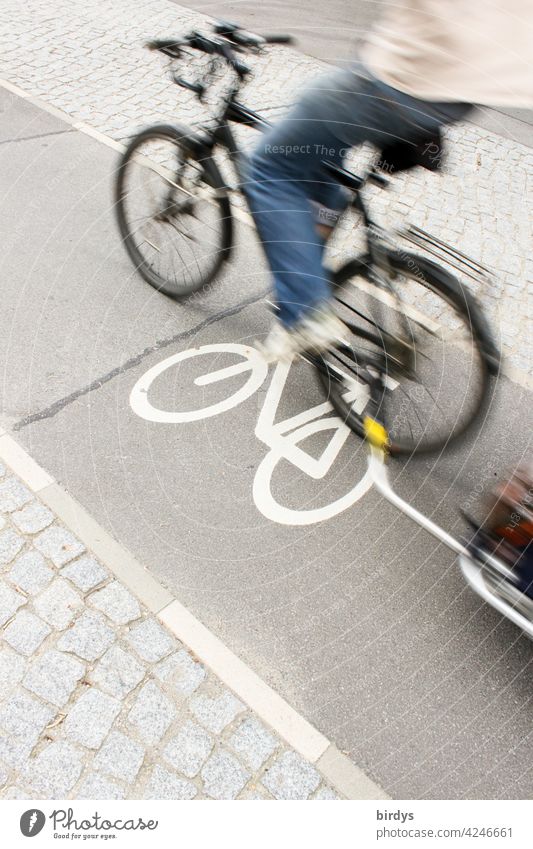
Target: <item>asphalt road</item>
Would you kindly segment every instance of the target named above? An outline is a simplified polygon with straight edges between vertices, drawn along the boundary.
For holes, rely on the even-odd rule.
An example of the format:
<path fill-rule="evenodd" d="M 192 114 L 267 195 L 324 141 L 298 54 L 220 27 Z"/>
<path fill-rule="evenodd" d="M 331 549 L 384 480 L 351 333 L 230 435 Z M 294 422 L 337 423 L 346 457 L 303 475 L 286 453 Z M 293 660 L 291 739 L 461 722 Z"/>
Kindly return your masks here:
<path fill-rule="evenodd" d="M 332 64 L 340 64 L 351 60 L 360 42 L 379 17 L 381 7 L 387 4 L 380 0 L 331 0 L 327 4 L 316 0 L 271 0 L 267 3 L 258 3 L 252 0 L 191 0 L 186 3 L 178 3 L 210 15 L 216 19 L 234 21 L 254 32 L 263 33 L 281 32 L 291 34 L 296 40 L 296 48 L 307 54 Z M 472 123 L 528 146 L 533 146 L 533 111 L 529 109 L 479 108 L 469 117 Z"/>
<path fill-rule="evenodd" d="M 0 314 L 1 424 L 11 430 L 33 456 L 207 625 L 395 798 L 532 798 L 533 790 L 531 731 L 531 643 L 465 588 L 453 557 L 371 491 L 349 508 L 315 524 L 294 524 L 303 512 L 326 507 L 353 490 L 365 472 L 365 450 L 354 436 L 345 442 L 323 480 L 311 479 L 309 458 L 301 467 L 275 458 L 256 427 L 273 373 L 246 399 L 205 419 L 152 422 L 132 410 L 129 394 L 148 371 L 169 358 L 202 345 L 249 345 L 268 330 L 269 315 L 262 298 L 268 280 L 258 247 L 247 229 L 240 229 L 236 260 L 218 286 L 192 304 L 180 307 L 152 290 L 133 272 L 117 236 L 112 207 L 112 182 L 117 157 L 115 152 L 5 92 L 0 95 L 0 234 L 2 241 L 2 309 Z M 442 461 L 395 464 L 392 471 L 398 490 L 456 534 L 462 530 L 456 507 L 493 480 L 494 470 L 520 457 L 531 429 L 531 395 L 516 385 L 502 380 L 492 418 L 475 441 Z M 221 402 L 245 383 L 242 375 L 212 384 L 194 384 L 195 378 L 233 362 L 231 353 L 213 352 L 170 366 L 157 377 L 145 399 L 167 411 L 192 411 Z M 315 379 L 303 364 L 293 369 L 280 400 L 276 423 L 323 401 Z M 300 446 L 317 459 L 335 431 L 330 428 L 302 439 Z"/>

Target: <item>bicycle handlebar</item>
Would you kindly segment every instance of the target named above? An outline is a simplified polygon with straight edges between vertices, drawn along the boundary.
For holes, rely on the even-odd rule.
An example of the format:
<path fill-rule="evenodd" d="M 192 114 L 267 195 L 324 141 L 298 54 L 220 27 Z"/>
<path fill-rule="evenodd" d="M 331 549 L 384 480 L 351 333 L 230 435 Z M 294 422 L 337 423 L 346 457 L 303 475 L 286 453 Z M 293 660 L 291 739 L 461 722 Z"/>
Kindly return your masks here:
<path fill-rule="evenodd" d="M 284 34 L 274 34 L 262 36 L 242 30 L 238 25 L 226 22 L 219 22 L 212 27 L 215 34 L 221 36 L 223 40 L 213 39 L 196 32 L 190 34 L 179 39 L 154 39 L 145 44 L 146 49 L 157 50 L 173 58 L 180 58 L 183 47 L 188 47 L 212 55 L 219 55 L 235 66 L 235 70 L 240 74 L 246 66 L 239 67 L 239 63 L 232 54 L 232 49 L 258 51 L 266 44 L 291 44 L 295 41 L 292 36 Z"/>
<path fill-rule="evenodd" d="M 157 50 L 166 54 L 174 58 L 178 58 L 181 54 L 180 48 L 183 46 L 183 40 L 173 39 L 156 39 L 149 41 L 144 44 L 145 48 L 152 51 Z"/>
<path fill-rule="evenodd" d="M 292 36 L 283 34 L 261 35 L 242 30 L 239 25 L 223 21 L 221 21 L 214 25 L 214 32 L 222 36 L 232 42 L 237 46 L 251 49 L 257 49 L 266 44 L 289 44 L 294 42 Z"/>
<path fill-rule="evenodd" d="M 226 22 L 219 22 L 213 26 L 213 32 L 220 38 L 212 38 L 195 31 L 178 39 L 156 39 L 146 42 L 145 47 L 150 50 L 158 50 L 172 59 L 178 59 L 182 57 L 184 48 L 195 49 L 206 54 L 223 58 L 237 75 L 241 81 L 250 73 L 251 69 L 238 59 L 235 53 L 248 51 L 258 53 L 265 44 L 289 44 L 294 41 L 290 35 L 277 34 L 262 36 L 243 31 L 238 25 Z M 205 86 L 200 82 L 190 82 L 173 71 L 172 79 L 180 86 L 194 92 L 201 100 L 205 92 Z"/>
<path fill-rule="evenodd" d="M 291 35 L 285 34 L 272 34 L 263 36 L 264 41 L 268 44 L 291 44 L 295 43 L 295 39 Z"/>

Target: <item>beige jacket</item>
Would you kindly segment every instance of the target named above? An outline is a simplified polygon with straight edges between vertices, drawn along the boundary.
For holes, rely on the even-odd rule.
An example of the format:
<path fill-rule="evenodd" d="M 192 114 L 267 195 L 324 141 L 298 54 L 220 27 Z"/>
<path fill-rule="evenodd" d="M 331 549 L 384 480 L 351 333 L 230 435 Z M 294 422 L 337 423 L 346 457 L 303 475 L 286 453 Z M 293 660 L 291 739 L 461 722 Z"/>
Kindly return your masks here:
<path fill-rule="evenodd" d="M 460 101 L 492 105 L 533 106 L 533 0 L 387 0 L 383 18 L 362 49 L 360 58 L 377 77 L 397 89 L 429 101 Z"/>

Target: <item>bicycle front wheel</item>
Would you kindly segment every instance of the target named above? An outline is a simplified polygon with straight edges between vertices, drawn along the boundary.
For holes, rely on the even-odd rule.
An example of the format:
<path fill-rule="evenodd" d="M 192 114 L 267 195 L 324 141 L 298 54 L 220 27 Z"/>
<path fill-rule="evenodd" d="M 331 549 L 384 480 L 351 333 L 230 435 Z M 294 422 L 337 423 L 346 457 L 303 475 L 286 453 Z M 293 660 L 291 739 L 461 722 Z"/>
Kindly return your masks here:
<path fill-rule="evenodd" d="M 337 309 L 340 317 L 351 325 L 352 333 L 349 346 L 326 353 L 321 359 L 319 373 L 335 411 L 358 435 L 364 435 L 363 420 L 365 412 L 365 384 L 370 370 L 380 371 L 384 378 L 380 415 L 387 427 L 390 439 L 389 450 L 392 455 L 432 454 L 457 442 L 475 425 L 481 424 L 490 399 L 490 374 L 497 369 L 497 354 L 482 314 L 471 294 L 450 274 L 429 260 L 398 251 L 390 253 L 391 291 L 399 293 L 398 301 L 385 290 L 374 285 L 368 274 L 368 263 L 364 257 L 349 263 L 337 272 L 334 282 Z"/>
<path fill-rule="evenodd" d="M 119 228 L 127 251 L 135 267 L 148 283 L 163 293 L 177 299 L 185 298 L 207 286 L 214 279 L 230 252 L 232 240 L 231 210 L 223 179 L 211 156 L 201 157 L 188 142 L 195 134 L 187 127 L 161 125 L 147 128 L 132 139 L 120 161 L 116 183 L 116 209 Z"/>

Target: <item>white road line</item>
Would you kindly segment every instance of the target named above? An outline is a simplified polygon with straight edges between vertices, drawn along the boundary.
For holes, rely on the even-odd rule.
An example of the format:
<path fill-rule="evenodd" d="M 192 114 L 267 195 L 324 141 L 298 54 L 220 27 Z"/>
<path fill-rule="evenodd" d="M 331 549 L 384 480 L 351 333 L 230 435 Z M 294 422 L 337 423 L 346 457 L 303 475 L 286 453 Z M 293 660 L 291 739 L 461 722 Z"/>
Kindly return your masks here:
<path fill-rule="evenodd" d="M 53 478 L 33 460 L 17 442 L 9 434 L 5 433 L 0 436 L 0 459 L 14 471 L 26 484 L 31 490 L 37 493 L 55 482 Z"/>
<path fill-rule="evenodd" d="M 175 633 L 177 637 L 188 645 L 196 655 L 202 659 L 224 683 L 237 693 L 249 706 L 305 758 L 314 763 L 324 754 L 330 744 L 328 739 L 318 731 L 229 649 L 205 626 L 197 619 L 178 601 L 173 601 L 169 606 L 159 613 L 160 620 Z"/>

